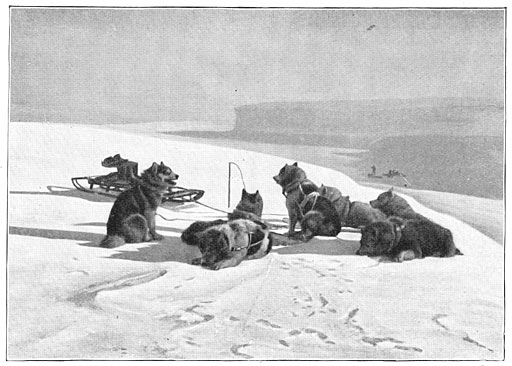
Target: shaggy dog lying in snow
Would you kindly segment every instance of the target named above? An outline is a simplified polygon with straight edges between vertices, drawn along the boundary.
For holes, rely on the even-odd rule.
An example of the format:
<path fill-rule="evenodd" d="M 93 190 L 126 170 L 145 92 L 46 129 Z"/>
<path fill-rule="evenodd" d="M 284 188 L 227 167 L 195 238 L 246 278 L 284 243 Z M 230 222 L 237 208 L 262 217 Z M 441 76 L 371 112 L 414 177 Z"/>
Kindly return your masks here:
<path fill-rule="evenodd" d="M 373 222 L 378 221 L 385 220 L 387 216 L 380 210 L 372 207 L 367 203 L 356 201 L 351 202 L 349 196 L 342 196 L 339 202 L 340 210 L 340 220 L 343 227 L 359 228 L 361 226 L 367 225 Z"/>
<path fill-rule="evenodd" d="M 198 246 L 202 257 L 192 263 L 199 264 L 204 267 L 214 270 L 236 266 L 246 259 L 257 259 L 262 257 L 269 253 L 272 247 L 272 242 L 267 225 L 261 222 L 244 219 L 239 219 L 227 222 L 221 220 L 209 221 L 199 221 L 194 223 L 183 232 L 181 238 L 186 244 Z"/>
<path fill-rule="evenodd" d="M 376 200 L 370 201 L 370 205 L 374 208 L 380 210 L 389 217 L 390 216 L 396 216 L 400 217 L 404 219 L 422 219 L 429 220 L 421 214 L 415 212 L 409 204 L 405 199 L 395 194 L 392 187 L 388 191 L 381 193 Z"/>
<path fill-rule="evenodd" d="M 360 255 L 375 256 L 386 255 L 398 262 L 431 256 L 438 257 L 450 257 L 463 254 L 455 247 L 453 240 L 451 231 L 429 220 L 421 219 L 404 220 L 398 217 L 391 217 L 384 221 L 380 221 L 374 222 L 362 228 L 362 233 L 360 243 L 360 248 L 356 254 Z"/>

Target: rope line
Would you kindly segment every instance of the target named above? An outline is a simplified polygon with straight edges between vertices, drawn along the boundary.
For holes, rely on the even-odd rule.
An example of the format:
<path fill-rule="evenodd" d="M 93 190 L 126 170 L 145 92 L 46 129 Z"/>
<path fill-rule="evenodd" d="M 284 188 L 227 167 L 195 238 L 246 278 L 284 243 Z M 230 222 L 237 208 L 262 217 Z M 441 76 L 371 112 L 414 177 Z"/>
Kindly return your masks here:
<path fill-rule="evenodd" d="M 179 219 L 169 219 L 158 213 L 155 214 L 161 217 L 161 218 L 167 221 L 174 221 Z"/>
<path fill-rule="evenodd" d="M 237 164 L 234 162 L 229 162 L 230 166 L 231 164 L 236 166 L 240 174 L 241 178 L 244 188 L 245 189 L 247 190 L 246 185 L 244 180 L 242 171 L 238 164 Z"/>
<path fill-rule="evenodd" d="M 213 210 L 227 214 L 231 212 L 229 212 L 221 209 L 216 208 L 200 202 L 199 201 L 195 201 L 197 202 L 193 202 L 195 203 L 203 206 Z"/>

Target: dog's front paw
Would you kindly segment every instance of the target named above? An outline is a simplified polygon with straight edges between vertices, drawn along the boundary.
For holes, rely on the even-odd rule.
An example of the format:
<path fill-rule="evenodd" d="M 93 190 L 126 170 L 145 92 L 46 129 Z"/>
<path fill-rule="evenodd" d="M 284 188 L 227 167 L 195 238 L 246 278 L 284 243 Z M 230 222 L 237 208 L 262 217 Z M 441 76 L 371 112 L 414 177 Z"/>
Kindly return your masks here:
<path fill-rule="evenodd" d="M 415 255 L 413 251 L 411 250 L 406 250 L 401 252 L 400 252 L 395 259 L 395 261 L 400 262 L 415 259 Z"/>
<path fill-rule="evenodd" d="M 156 233 L 151 233 L 151 236 L 152 240 L 159 241 L 163 240 L 164 238 L 165 237 L 161 235 Z"/>

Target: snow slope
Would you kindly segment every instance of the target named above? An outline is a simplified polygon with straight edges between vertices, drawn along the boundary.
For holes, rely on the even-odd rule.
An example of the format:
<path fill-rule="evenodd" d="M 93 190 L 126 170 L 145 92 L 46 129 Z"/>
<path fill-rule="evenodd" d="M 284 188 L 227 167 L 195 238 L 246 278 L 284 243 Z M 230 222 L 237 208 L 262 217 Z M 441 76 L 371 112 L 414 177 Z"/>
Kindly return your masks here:
<path fill-rule="evenodd" d="M 277 247 L 263 259 L 244 262 L 236 268 L 212 271 L 188 264 L 200 252 L 181 243 L 179 235 L 192 221 L 225 217 L 222 213 L 194 204 L 162 208 L 158 211 L 171 222 L 157 216 L 157 229 L 166 238 L 161 242 L 126 245 L 116 249 L 98 248 L 113 200 L 71 190 L 70 177 L 108 173 L 99 163 L 104 157 L 117 153 L 139 162 L 139 170 L 145 169 L 154 161 L 167 163 L 180 175 L 179 186 L 204 189 L 206 193 L 201 202 L 227 211 L 227 172 L 229 160 L 241 166 L 248 191 L 259 189 L 264 199 L 264 218 L 278 224 L 286 215 L 284 199 L 272 178 L 287 160 L 264 154 L 121 133 L 87 126 L 32 123 L 10 123 L 9 185 L 8 292 L 8 359 L 17 359 L 429 359 L 495 360 L 503 358 L 504 276 L 503 247 L 474 229 L 451 217 L 425 208 L 412 199 L 407 198 L 415 210 L 452 230 L 456 244 L 465 255 L 447 259 L 429 258 L 399 264 L 353 255 L 358 247 L 359 233 L 343 232 L 336 238 L 315 238 L 309 243 L 291 247 Z M 300 163 L 314 182 L 335 186 L 354 200 L 368 201 L 377 197 L 378 190 L 360 186 L 340 172 Z M 241 180 L 236 176 L 232 182 L 232 205 L 237 203 L 242 186 Z"/>

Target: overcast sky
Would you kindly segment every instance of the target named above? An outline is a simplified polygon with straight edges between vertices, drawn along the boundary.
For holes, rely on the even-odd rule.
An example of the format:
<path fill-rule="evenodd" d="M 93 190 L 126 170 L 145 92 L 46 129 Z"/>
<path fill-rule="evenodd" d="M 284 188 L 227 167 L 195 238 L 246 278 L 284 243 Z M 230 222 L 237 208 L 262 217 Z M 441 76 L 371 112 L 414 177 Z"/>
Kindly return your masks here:
<path fill-rule="evenodd" d="M 14 120 L 25 113 L 51 119 L 87 119 L 98 122 L 148 120 L 232 119 L 233 107 L 257 102 L 349 99 L 439 97 L 467 97 L 503 99 L 504 77 L 504 10 L 326 10 L 164 9 L 37 9 L 15 8 L 11 12 L 11 114 Z"/>

